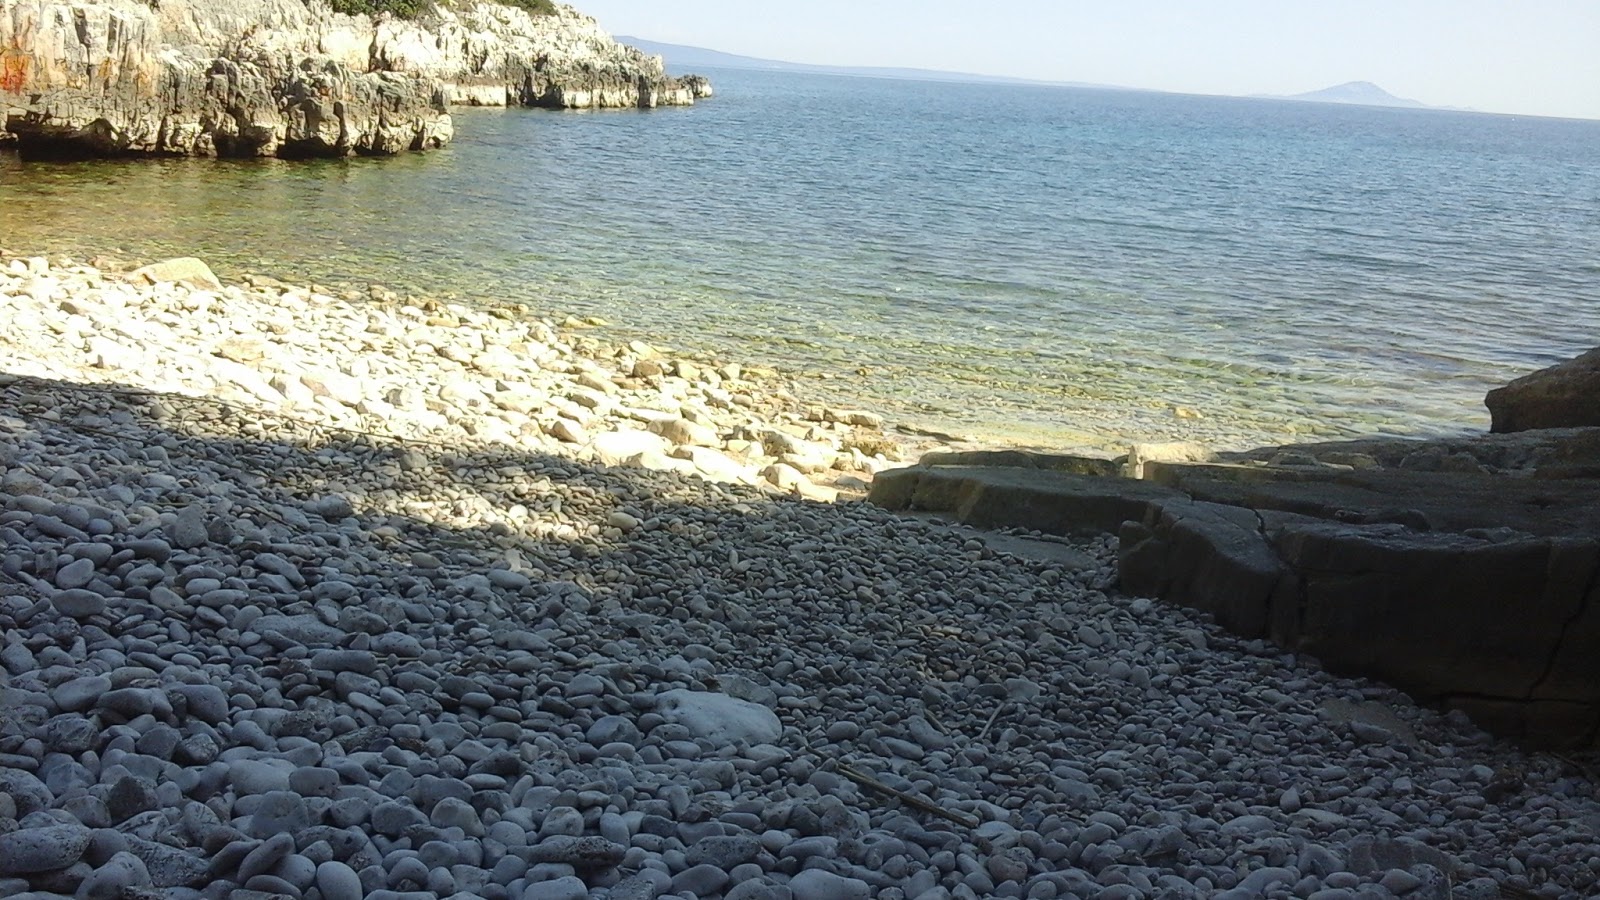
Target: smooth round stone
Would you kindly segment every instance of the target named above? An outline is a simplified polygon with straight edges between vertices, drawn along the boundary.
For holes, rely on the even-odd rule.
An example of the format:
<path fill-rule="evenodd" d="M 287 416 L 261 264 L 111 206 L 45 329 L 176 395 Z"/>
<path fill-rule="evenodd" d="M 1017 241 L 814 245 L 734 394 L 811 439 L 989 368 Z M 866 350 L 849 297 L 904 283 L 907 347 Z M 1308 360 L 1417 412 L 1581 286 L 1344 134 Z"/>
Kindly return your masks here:
<path fill-rule="evenodd" d="M 76 896 L 81 900 L 122 900 L 125 889 L 151 886 L 151 877 L 144 862 L 129 852 L 123 851 L 115 854 L 101 866 L 93 871 L 80 885 Z"/>
<path fill-rule="evenodd" d="M 411 826 L 428 824 L 428 818 L 414 806 L 393 801 L 380 804 L 371 811 L 371 823 L 373 830 L 380 834 L 392 837 L 399 837 Z"/>
<path fill-rule="evenodd" d="M 678 893 L 687 892 L 702 896 L 721 892 L 730 880 L 726 871 L 714 865 L 708 864 L 700 864 L 688 868 L 674 876 L 671 883 L 671 891 Z"/>
<path fill-rule="evenodd" d="M 269 838 L 285 833 L 294 834 L 310 826 L 310 818 L 304 802 L 299 796 L 289 791 L 273 791 L 261 796 L 261 800 L 249 823 L 248 833 L 258 838 Z"/>
<path fill-rule="evenodd" d="M 353 672 L 369 675 L 376 671 L 377 665 L 376 657 L 370 652 L 357 650 L 337 649 L 325 649 L 314 652 L 308 661 L 313 669 L 331 672 Z"/>
<path fill-rule="evenodd" d="M 101 695 L 111 690 L 112 685 L 110 679 L 103 676 L 84 676 L 59 684 L 51 693 L 52 698 L 60 709 L 66 712 L 82 712 L 92 707 Z"/>
<path fill-rule="evenodd" d="M 131 552 L 138 558 L 151 560 L 158 565 L 167 563 L 172 554 L 172 547 L 165 541 L 153 538 L 146 538 L 125 542 L 121 547 Z"/>
<path fill-rule="evenodd" d="M 420 888 L 425 886 L 429 876 L 429 867 L 415 855 L 408 855 L 396 861 L 389 870 L 389 884 L 391 888 L 399 889 Z"/>
<path fill-rule="evenodd" d="M 339 773 L 329 768 L 307 766 L 298 768 L 291 773 L 288 781 L 289 789 L 303 797 L 317 797 L 330 798 L 334 796 L 340 783 Z"/>
<path fill-rule="evenodd" d="M 79 861 L 89 844 L 91 832 L 82 826 L 61 824 L 50 826 L 26 828 L 0 836 L 0 875 L 20 875 L 64 869 Z"/>
<path fill-rule="evenodd" d="M 430 817 L 431 824 L 438 828 L 445 829 L 454 827 L 459 828 L 470 837 L 483 837 L 484 827 L 476 810 L 466 801 L 453 797 L 445 797 L 435 806 Z"/>
<path fill-rule="evenodd" d="M 294 886 L 303 893 L 315 884 L 316 868 L 317 864 L 304 855 L 292 853 L 279 862 L 273 873 Z"/>
<path fill-rule="evenodd" d="M 586 740 L 591 744 L 598 747 L 613 743 L 621 742 L 637 746 L 641 738 L 639 729 L 631 719 L 618 715 L 608 715 L 596 719 L 586 732 Z"/>
<path fill-rule="evenodd" d="M 425 843 L 418 851 L 418 857 L 430 869 L 443 867 L 447 869 L 460 861 L 460 852 L 454 844 L 446 841 L 435 840 Z"/>
<path fill-rule="evenodd" d="M 373 810 L 371 803 L 367 797 L 354 796 L 342 798 L 335 801 L 327 808 L 327 820 L 336 827 L 345 828 L 356 826 L 368 821 L 371 817 Z"/>
<path fill-rule="evenodd" d="M 343 862 L 329 861 L 316 866 L 316 885 L 325 900 L 363 900 L 365 893 L 360 878 L 356 872 Z"/>
<path fill-rule="evenodd" d="M 584 829 L 583 814 L 577 809 L 569 807 L 556 807 L 547 814 L 540 830 L 542 836 L 546 837 L 559 835 L 574 836 L 582 836 Z"/>
<path fill-rule="evenodd" d="M 229 781 L 239 795 L 267 794 L 276 791 L 284 791 L 290 788 L 289 776 L 292 770 L 286 766 L 274 764 L 265 760 L 238 760 L 227 763 Z"/>
<path fill-rule="evenodd" d="M 791 878 L 788 885 L 795 900 L 868 900 L 872 890 L 867 883 L 858 879 L 849 878 L 819 869 L 807 869 Z"/>
<path fill-rule="evenodd" d="M 242 882 L 248 881 L 256 875 L 269 873 L 296 848 L 293 836 L 284 832 L 272 836 L 250 851 L 240 863 L 237 879 Z"/>
<path fill-rule="evenodd" d="M 244 883 L 245 890 L 274 897 L 283 897 L 294 898 L 298 896 L 299 892 L 292 884 L 275 875 L 267 874 L 257 874 Z"/>
<path fill-rule="evenodd" d="M 55 574 L 55 583 L 58 588 L 65 590 L 83 588 L 92 581 L 96 573 L 96 565 L 93 559 L 84 558 L 75 560 L 60 568 Z"/>
<path fill-rule="evenodd" d="M 156 709 L 158 703 L 165 703 L 165 699 L 156 689 L 132 688 L 122 688 L 109 691 L 98 698 L 98 707 L 130 720 L 149 713 Z"/>
<path fill-rule="evenodd" d="M 785 858 L 792 858 L 803 861 L 815 856 L 830 858 L 838 854 L 839 844 L 838 839 L 830 836 L 822 835 L 814 835 L 791 841 L 782 848 L 781 855 Z"/>
<path fill-rule="evenodd" d="M 92 591 L 80 588 L 57 590 L 51 597 L 51 605 L 61 614 L 78 620 L 105 613 L 107 602 L 105 597 Z"/>
<path fill-rule="evenodd" d="M 553 880 L 540 882 L 527 886 L 523 894 L 522 900 L 586 900 L 589 896 L 588 888 L 583 880 L 574 876 L 567 876 Z"/>
<path fill-rule="evenodd" d="M 738 884 L 726 892 L 723 896 L 723 900 L 774 900 L 778 896 L 777 889 L 773 886 L 760 880 L 748 880 Z"/>

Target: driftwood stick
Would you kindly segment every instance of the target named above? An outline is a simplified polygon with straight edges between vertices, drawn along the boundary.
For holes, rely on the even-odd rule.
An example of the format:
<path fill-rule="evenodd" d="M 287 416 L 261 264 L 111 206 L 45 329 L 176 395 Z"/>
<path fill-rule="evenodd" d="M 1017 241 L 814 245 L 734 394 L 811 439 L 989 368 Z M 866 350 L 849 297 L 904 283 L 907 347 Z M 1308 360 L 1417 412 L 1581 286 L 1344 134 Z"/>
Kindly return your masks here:
<path fill-rule="evenodd" d="M 835 767 L 840 774 L 852 781 L 870 790 L 899 800 L 905 804 L 926 813 L 940 817 L 971 829 L 977 828 L 981 822 L 975 818 L 946 809 L 922 797 L 898 790 L 842 762 L 836 762 Z"/>
<path fill-rule="evenodd" d="M 975 742 L 983 740 L 1009 701 L 1003 699 L 996 707 L 984 726 L 980 731 L 974 740 Z"/>

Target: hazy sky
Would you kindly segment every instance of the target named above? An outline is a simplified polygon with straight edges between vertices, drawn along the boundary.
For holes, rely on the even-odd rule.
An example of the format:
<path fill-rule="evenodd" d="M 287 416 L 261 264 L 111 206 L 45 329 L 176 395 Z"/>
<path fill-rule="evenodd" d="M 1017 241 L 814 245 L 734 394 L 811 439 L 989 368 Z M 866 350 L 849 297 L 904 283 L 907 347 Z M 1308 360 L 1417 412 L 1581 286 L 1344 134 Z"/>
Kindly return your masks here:
<path fill-rule="evenodd" d="M 920 67 L 1187 92 L 1225 94 L 1296 93 L 1356 80 L 1373 81 L 1391 93 L 1429 103 L 1503 112 L 1600 118 L 1600 0 L 1054 0 L 670 0 L 572 0 L 614 33 L 735 53 L 809 63 Z"/>

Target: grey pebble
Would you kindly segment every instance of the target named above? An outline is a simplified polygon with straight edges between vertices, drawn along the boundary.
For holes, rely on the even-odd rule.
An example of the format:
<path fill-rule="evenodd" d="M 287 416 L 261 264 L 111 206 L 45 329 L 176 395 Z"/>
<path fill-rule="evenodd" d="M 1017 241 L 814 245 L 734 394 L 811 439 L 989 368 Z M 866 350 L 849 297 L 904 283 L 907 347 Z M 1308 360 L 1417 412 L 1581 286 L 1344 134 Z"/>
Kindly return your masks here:
<path fill-rule="evenodd" d="M 525 858 L 532 863 L 563 863 L 580 870 L 612 868 L 621 863 L 627 849 L 624 845 L 594 836 L 553 835 L 542 839 L 529 847 Z"/>
<path fill-rule="evenodd" d="M 864 881 L 839 875 L 819 869 L 807 869 L 790 879 L 788 886 L 795 900 L 867 900 L 871 895 L 871 887 Z"/>
<path fill-rule="evenodd" d="M 399 837 L 408 829 L 415 825 L 423 825 L 428 823 L 428 818 L 413 805 L 392 801 L 379 804 L 371 810 L 371 825 L 377 833 L 393 837 Z"/>
<path fill-rule="evenodd" d="M 90 830 L 77 825 L 59 824 L 42 827 L 27 828 L 0 835 L 0 875 L 21 875 L 63 869 L 79 861 L 90 842 Z"/>
<path fill-rule="evenodd" d="M 237 881 L 246 882 L 256 875 L 268 873 L 295 850 L 295 841 L 292 835 L 286 832 L 272 835 L 248 852 L 240 863 L 237 874 Z"/>
<path fill-rule="evenodd" d="M 697 896 L 704 896 L 719 893 L 729 883 L 730 877 L 723 869 L 711 864 L 699 864 L 686 869 L 673 876 L 671 883 L 671 890 L 676 893 L 691 893 Z"/>
<path fill-rule="evenodd" d="M 82 676 L 62 683 L 52 690 L 51 697 L 62 711 L 80 712 L 91 708 L 100 696 L 111 689 L 111 680 L 103 676 Z"/>
<path fill-rule="evenodd" d="M 107 598 L 93 591 L 81 588 L 58 590 L 51 595 L 51 604 L 61 614 L 76 619 L 84 619 L 104 613 L 107 607 Z"/>
<path fill-rule="evenodd" d="M 732 870 L 735 866 L 752 861 L 762 852 L 762 845 L 755 836 L 708 836 L 695 842 L 686 850 L 686 859 L 689 865 L 710 864 L 725 870 Z"/>
<path fill-rule="evenodd" d="M 539 882 L 527 886 L 521 900 L 585 900 L 590 896 L 588 888 L 584 881 L 574 876 L 566 876 L 552 880 Z"/>
<path fill-rule="evenodd" d="M 103 864 L 94 870 L 79 886 L 77 896 L 81 900 L 122 900 L 129 889 L 147 887 L 151 884 L 150 874 L 142 860 L 130 853 L 123 851 L 115 854 Z"/>
<path fill-rule="evenodd" d="M 193 550 L 204 546 L 209 538 L 207 523 L 209 514 L 201 503 L 190 503 L 181 510 L 167 529 L 167 536 L 172 547 L 188 550 Z"/>
<path fill-rule="evenodd" d="M 55 585 L 62 590 L 84 588 L 92 581 L 96 573 L 96 565 L 93 559 L 81 558 L 71 562 L 57 570 L 54 579 Z"/>
<path fill-rule="evenodd" d="M 251 817 L 247 829 L 248 833 L 259 838 L 270 838 L 282 834 L 294 834 L 309 828 L 310 816 L 302 798 L 291 791 L 269 791 L 263 795 L 255 812 Z M 289 847 L 294 847 L 291 840 Z"/>
<path fill-rule="evenodd" d="M 356 872 L 343 862 L 334 860 L 318 864 L 316 871 L 316 885 L 325 900 L 363 900 L 365 893 L 360 879 Z"/>

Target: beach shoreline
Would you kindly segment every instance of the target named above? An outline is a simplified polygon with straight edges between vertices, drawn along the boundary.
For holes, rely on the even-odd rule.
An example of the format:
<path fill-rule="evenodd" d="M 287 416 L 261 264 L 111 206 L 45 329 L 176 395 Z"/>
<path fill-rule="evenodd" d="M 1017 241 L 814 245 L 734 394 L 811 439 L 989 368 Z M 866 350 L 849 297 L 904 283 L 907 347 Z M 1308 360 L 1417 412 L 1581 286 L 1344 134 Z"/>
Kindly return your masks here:
<path fill-rule="evenodd" d="M 896 449 L 870 412 L 809 406 L 778 377 L 729 363 L 662 356 L 525 314 L 371 296 L 351 301 L 262 277 L 223 287 L 196 261 L 138 273 L 12 256 L 0 271 L 0 665 L 0 895 L 33 900 L 146 892 L 163 900 L 226 900 L 231 896 L 525 900 L 683 896 L 778 900 L 1121 896 L 1302 896 L 1338 900 L 1459 887 L 1476 897 L 1511 889 L 1576 898 L 1593 882 L 1599 809 L 1570 763 L 1495 741 L 1461 716 L 1420 708 L 1390 686 L 1330 675 L 1311 658 L 1226 633 L 1201 613 L 1117 593 L 1114 539 L 1064 541 L 1051 559 L 1012 552 L 1015 542 L 838 499 L 827 479 L 864 478 Z"/>
<path fill-rule="evenodd" d="M 339 427 L 407 440 L 477 440 L 611 464 L 626 464 L 751 485 L 823 501 L 863 496 L 872 473 L 948 445 L 959 436 L 897 431 L 874 412 L 832 406 L 799 396 L 801 385 L 770 367 L 606 337 L 608 322 L 592 317 L 549 318 L 523 304 L 470 303 L 401 295 L 374 283 L 361 292 L 249 273 L 225 286 L 201 263 L 185 263 L 153 282 L 135 263 L 102 254 L 89 263 L 0 251 L 0 276 L 12 297 L 14 329 L 0 344 L 14 373 L 201 396 L 290 415 L 309 413 Z"/>

